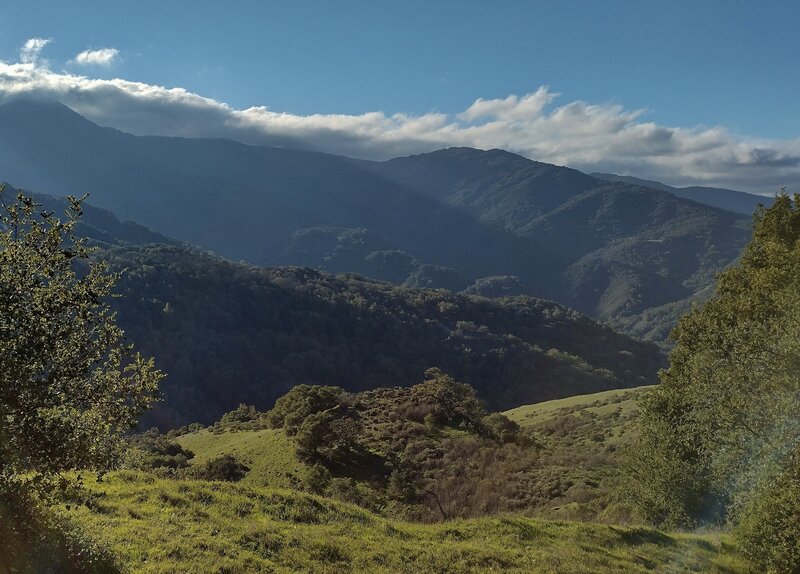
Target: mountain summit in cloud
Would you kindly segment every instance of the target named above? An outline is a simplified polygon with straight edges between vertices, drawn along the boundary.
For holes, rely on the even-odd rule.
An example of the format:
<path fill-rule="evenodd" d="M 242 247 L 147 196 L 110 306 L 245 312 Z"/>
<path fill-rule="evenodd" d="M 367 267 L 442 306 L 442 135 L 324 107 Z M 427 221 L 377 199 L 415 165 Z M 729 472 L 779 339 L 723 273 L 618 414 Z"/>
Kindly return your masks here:
<path fill-rule="evenodd" d="M 0 63 L 0 102 L 23 94 L 63 102 L 94 122 L 139 135 L 229 138 L 248 144 L 292 147 L 376 160 L 431 151 L 450 146 L 506 149 L 533 159 L 591 171 L 629 174 L 679 185 L 715 185 L 771 195 L 784 186 L 800 190 L 800 140 L 756 140 L 732 134 L 722 127 L 668 127 L 645 121 L 643 110 L 628 110 L 616 104 L 592 104 L 580 100 L 557 105 L 558 94 L 545 85 L 526 95 L 479 99 L 455 116 L 436 112 L 419 115 L 375 111 L 359 115 L 329 114 L 295 115 L 261 106 L 239 109 L 181 88 L 171 88 L 118 78 L 103 79 L 52 70 L 39 56 L 50 40 L 34 38 L 25 43 L 19 63 Z M 106 65 L 119 55 L 112 49 L 80 53 L 75 62 Z"/>

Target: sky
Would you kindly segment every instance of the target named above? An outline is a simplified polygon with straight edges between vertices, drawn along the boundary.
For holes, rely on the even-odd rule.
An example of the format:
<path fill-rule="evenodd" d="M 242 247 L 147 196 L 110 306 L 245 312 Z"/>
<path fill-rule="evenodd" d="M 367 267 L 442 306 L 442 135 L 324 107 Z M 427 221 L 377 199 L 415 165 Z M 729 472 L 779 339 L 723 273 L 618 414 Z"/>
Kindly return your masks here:
<path fill-rule="evenodd" d="M 287 145 L 374 159 L 425 152 L 452 145 L 507 149 L 535 159 L 591 171 L 608 171 L 656 179 L 675 185 L 715 185 L 772 194 L 784 186 L 800 192 L 800 42 L 796 42 L 800 3 L 787 1 L 685 0 L 434 1 L 195 1 L 172 0 L 124 2 L 3 1 L 0 12 L 0 102 L 23 94 L 59 100 L 96 122 L 139 134 L 227 137 L 253 144 Z"/>

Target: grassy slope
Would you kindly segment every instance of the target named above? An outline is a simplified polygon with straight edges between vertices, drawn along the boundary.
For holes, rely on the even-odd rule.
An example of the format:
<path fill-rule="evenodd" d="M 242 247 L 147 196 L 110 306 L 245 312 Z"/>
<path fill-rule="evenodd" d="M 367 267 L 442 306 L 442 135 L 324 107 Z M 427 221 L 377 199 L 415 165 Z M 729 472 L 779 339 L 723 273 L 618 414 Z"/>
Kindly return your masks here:
<path fill-rule="evenodd" d="M 604 416 L 610 414 L 618 409 L 625 415 L 632 413 L 636 408 L 636 399 L 649 389 L 649 385 L 632 389 L 618 389 L 585 395 L 580 395 L 518 407 L 502 413 L 523 427 L 535 425 L 565 414 L 569 412 L 575 412 L 579 409 L 585 412 L 593 412 L 600 416 Z"/>
<path fill-rule="evenodd" d="M 520 511 L 547 518 L 573 520 L 596 520 L 608 522 L 639 522 L 639 517 L 617 490 L 621 449 L 636 433 L 635 417 L 638 412 L 636 400 L 650 387 L 641 387 L 636 389 L 623 389 L 573 397 L 523 406 L 504 413 L 530 431 L 542 448 L 537 464 L 528 470 L 529 480 L 523 485 L 530 499 Z M 177 442 L 195 453 L 194 465 L 225 454 L 232 454 L 252 469 L 241 483 L 251 486 L 282 488 L 296 488 L 305 478 L 308 467 L 296 458 L 292 441 L 279 430 L 213 432 L 209 429 L 179 437 Z"/>
<path fill-rule="evenodd" d="M 108 476 L 103 482 L 87 484 L 94 494 L 93 503 L 66 511 L 94 537 L 110 545 L 131 572 L 156 573 L 179 572 L 321 572 L 448 572 L 665 572 L 714 572 L 731 574 L 748 570 L 725 536 L 668 534 L 649 529 L 507 517 L 456 521 L 432 525 L 413 524 L 381 518 L 354 506 L 295 492 L 221 483 L 158 480 L 147 474 L 119 473 Z"/>
<path fill-rule="evenodd" d="M 280 430 L 269 429 L 256 431 L 243 431 L 215 433 L 207 429 L 199 432 L 181 436 L 176 439 L 181 446 L 190 450 L 195 454 L 192 464 L 202 464 L 211 459 L 227 454 L 231 454 L 252 469 L 243 480 L 242 484 L 280 488 L 292 488 L 305 478 L 307 467 L 296 458 L 293 441 Z"/>
<path fill-rule="evenodd" d="M 611 522 L 638 522 L 640 518 L 634 508 L 626 502 L 626 496 L 620 489 L 619 472 L 624 448 L 637 434 L 638 401 L 651 386 L 632 389 L 621 389 L 522 406 L 503 413 L 532 433 L 543 448 L 538 468 L 534 470 L 534 484 L 538 484 L 540 490 L 549 490 L 550 498 L 542 500 L 535 514 L 550 518 L 592 520 Z"/>

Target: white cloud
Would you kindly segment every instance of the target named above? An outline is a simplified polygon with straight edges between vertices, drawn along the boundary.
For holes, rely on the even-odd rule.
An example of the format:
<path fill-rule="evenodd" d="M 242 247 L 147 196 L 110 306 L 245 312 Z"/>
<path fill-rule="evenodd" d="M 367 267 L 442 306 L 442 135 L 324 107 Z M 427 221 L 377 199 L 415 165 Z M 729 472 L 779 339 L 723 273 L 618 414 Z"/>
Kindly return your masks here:
<path fill-rule="evenodd" d="M 39 56 L 44 47 L 50 43 L 52 39 L 36 38 L 31 38 L 26 41 L 20 51 L 20 59 L 23 64 L 37 64 Z"/>
<path fill-rule="evenodd" d="M 109 66 L 117 60 L 120 52 L 115 48 L 102 48 L 104 49 L 92 50 L 86 50 L 77 54 L 71 62 L 78 65 L 86 65 Z"/>
<path fill-rule="evenodd" d="M 32 43 L 21 64 L 0 63 L 0 101 L 26 94 L 61 101 L 96 123 L 136 134 L 231 138 L 251 144 L 297 147 L 370 159 L 381 159 L 435 150 L 448 145 L 506 149 L 536 160 L 571 166 L 586 171 L 607 171 L 659 180 L 675 185 L 712 185 L 772 194 L 784 186 L 800 192 L 800 139 L 774 140 L 738 136 L 721 127 L 669 127 L 645 121 L 643 110 L 629 110 L 614 104 L 593 104 L 577 100 L 558 105 L 558 94 L 543 86 L 527 95 L 477 100 L 461 113 L 453 116 L 440 113 L 413 115 L 372 112 L 359 115 L 329 114 L 299 115 L 277 112 L 263 106 L 240 110 L 180 88 L 170 88 L 119 79 L 104 80 L 63 72 L 54 72 L 35 62 L 46 41 Z"/>

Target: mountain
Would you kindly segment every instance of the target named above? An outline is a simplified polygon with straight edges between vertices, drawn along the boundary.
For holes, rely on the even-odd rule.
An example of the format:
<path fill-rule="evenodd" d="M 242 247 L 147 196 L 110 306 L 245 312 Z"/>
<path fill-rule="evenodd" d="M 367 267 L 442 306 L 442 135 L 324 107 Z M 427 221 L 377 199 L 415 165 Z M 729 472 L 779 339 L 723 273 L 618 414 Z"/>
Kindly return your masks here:
<path fill-rule="evenodd" d="M 261 265 L 310 265 L 333 273 L 356 272 L 406 285 L 466 289 L 487 294 L 523 293 L 556 300 L 650 340 L 664 341 L 674 319 L 674 309 L 690 306 L 718 271 L 735 259 L 749 236 L 749 219 L 647 187 L 598 179 L 575 170 L 532 161 L 507 152 L 457 148 L 382 162 L 370 162 L 314 152 L 243 145 L 234 141 L 134 136 L 93 124 L 63 105 L 20 100 L 0 106 L 0 175 L 30 189 L 62 194 L 90 192 L 92 203 L 165 234 L 231 258 Z"/>
<path fill-rule="evenodd" d="M 536 254 L 519 257 L 507 254 L 503 261 L 528 289 L 591 314 L 646 339 L 664 341 L 677 316 L 673 310 L 687 308 L 705 292 L 717 272 L 737 257 L 749 236 L 749 218 L 675 197 L 669 193 L 623 182 L 607 182 L 575 170 L 532 161 L 507 152 L 492 150 L 485 152 L 464 148 L 455 148 L 371 165 L 372 169 L 390 179 L 419 190 L 445 204 L 460 209 L 488 227 L 500 228 L 527 243 Z"/>
<path fill-rule="evenodd" d="M 677 196 L 744 215 L 751 216 L 760 203 L 766 207 L 772 206 L 774 198 L 729 189 L 700 186 L 692 186 L 681 188 L 675 187 L 656 181 L 629 176 L 623 176 L 605 173 L 591 173 L 593 177 L 609 181 L 623 182 L 665 191 Z"/>
<path fill-rule="evenodd" d="M 492 409 L 498 409 L 575 394 L 655 383 L 657 370 L 664 365 L 664 356 L 655 345 L 636 341 L 556 303 L 524 296 L 492 299 L 437 290 L 404 288 L 351 275 L 336 276 L 306 268 L 257 268 L 177 246 L 127 246 L 108 249 L 103 255 L 115 270 L 125 270 L 117 290 L 122 297 L 114 300 L 120 326 L 144 354 L 154 356 L 158 367 L 165 371 L 164 404 L 150 413 L 145 423 L 168 428 L 196 421 L 209 423 L 244 401 L 265 411 L 280 396 L 298 384 L 336 385 L 352 392 L 387 386 L 408 386 L 420 382 L 426 369 L 436 367 L 473 386 Z"/>

